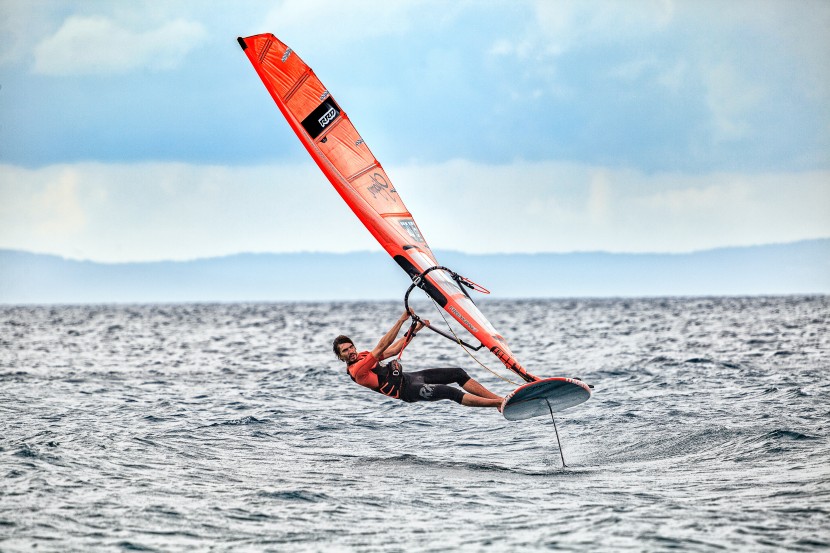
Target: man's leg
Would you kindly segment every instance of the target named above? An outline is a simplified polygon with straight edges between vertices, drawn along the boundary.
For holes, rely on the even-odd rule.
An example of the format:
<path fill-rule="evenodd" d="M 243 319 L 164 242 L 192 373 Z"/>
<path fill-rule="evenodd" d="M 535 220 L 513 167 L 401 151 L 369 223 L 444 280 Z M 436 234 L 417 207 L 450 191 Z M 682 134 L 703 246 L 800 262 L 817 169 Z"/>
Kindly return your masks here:
<path fill-rule="evenodd" d="M 471 394 L 472 393 L 467 393 L 462 396 L 461 404 L 465 406 L 480 407 L 500 407 L 503 398 L 486 398 Z"/>
<path fill-rule="evenodd" d="M 503 398 L 489 391 L 482 385 L 473 379 L 462 369 L 458 367 L 427 369 L 409 374 L 413 390 L 407 390 L 407 397 L 411 397 L 413 401 L 423 400 L 432 401 L 439 399 L 451 399 L 465 406 L 486 407 L 498 407 L 502 404 Z M 445 384 L 456 383 L 468 393 L 464 393 Z"/>
<path fill-rule="evenodd" d="M 474 379 L 470 378 L 467 382 L 463 384 L 462 388 L 466 391 L 477 396 L 488 399 L 498 399 L 500 402 L 503 398 L 491 392 L 478 382 Z"/>
<path fill-rule="evenodd" d="M 491 392 L 478 382 L 470 377 L 464 370 L 459 367 L 449 367 L 445 368 L 427 369 L 412 374 L 420 376 L 426 384 L 448 384 L 455 383 L 462 387 L 464 391 L 477 396 L 488 399 L 504 399 L 499 396 Z"/>

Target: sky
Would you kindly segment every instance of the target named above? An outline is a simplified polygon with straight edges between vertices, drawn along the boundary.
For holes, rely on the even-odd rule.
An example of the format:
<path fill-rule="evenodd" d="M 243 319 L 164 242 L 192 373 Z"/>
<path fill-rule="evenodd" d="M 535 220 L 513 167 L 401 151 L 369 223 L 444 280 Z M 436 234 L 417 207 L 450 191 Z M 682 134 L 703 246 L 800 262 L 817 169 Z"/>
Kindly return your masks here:
<path fill-rule="evenodd" d="M 236 37 L 272 32 L 312 66 L 387 171 L 432 248 L 477 253 L 602 251 L 617 252 L 686 252 L 718 247 L 777 243 L 830 236 L 830 1 L 557 1 L 307 0 L 237 1 L 2 0 L 0 10 L 0 247 L 106 262 L 195 259 L 244 252 L 355 251 L 380 249 L 331 187 L 287 125 L 237 43 Z"/>

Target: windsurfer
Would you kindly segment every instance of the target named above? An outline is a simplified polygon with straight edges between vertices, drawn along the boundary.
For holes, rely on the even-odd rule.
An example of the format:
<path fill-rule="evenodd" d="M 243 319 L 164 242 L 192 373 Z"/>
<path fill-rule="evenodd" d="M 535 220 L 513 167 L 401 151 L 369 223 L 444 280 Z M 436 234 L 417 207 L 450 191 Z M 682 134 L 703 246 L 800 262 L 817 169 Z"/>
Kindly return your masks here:
<path fill-rule="evenodd" d="M 395 324 L 380 340 L 373 350 L 358 352 L 350 338 L 341 334 L 333 341 L 333 350 L 338 359 L 345 362 L 348 375 L 357 383 L 387 396 L 409 402 L 449 399 L 466 406 L 500 408 L 503 398 L 491 392 L 458 367 L 428 369 L 409 373 L 404 373 L 397 359 L 385 365 L 380 365 L 381 361 L 397 355 L 405 346 L 407 342 L 406 336 L 396 340 L 402 326 L 410 317 L 409 312 L 404 312 Z M 419 322 L 410 329 L 415 334 L 424 327 L 424 322 Z M 449 385 L 454 383 L 461 387 L 464 391 Z"/>

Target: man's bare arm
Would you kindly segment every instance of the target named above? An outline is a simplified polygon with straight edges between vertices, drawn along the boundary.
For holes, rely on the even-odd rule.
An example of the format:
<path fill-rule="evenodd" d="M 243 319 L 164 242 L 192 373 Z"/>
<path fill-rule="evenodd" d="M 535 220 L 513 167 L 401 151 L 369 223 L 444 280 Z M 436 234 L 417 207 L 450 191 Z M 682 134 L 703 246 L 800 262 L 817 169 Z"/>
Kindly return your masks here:
<path fill-rule="evenodd" d="M 395 339 L 403 324 L 410 316 L 408 312 L 405 312 L 394 325 L 381 339 L 376 346 L 371 352 L 371 354 L 375 359 L 379 361 L 388 357 L 383 355 Z"/>
<path fill-rule="evenodd" d="M 406 335 L 396 341 L 382 353 L 382 358 L 385 359 L 397 355 L 403 348 L 406 342 Z M 429 324 L 429 320 L 424 322 L 419 321 L 416 326 L 414 332 L 416 333 L 422 329 L 425 324 Z M 380 357 L 376 359 L 381 360 Z"/>

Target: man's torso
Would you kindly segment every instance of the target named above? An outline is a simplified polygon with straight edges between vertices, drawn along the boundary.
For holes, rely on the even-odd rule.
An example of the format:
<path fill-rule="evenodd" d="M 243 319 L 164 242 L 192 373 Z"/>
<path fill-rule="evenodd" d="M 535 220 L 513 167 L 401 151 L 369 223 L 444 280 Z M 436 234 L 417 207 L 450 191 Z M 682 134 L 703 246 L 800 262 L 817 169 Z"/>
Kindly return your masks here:
<path fill-rule="evenodd" d="M 356 362 L 347 366 L 347 371 L 352 378 L 356 382 L 361 385 L 374 390 L 379 390 L 379 384 L 378 375 L 373 371 L 379 364 L 369 350 L 359 353 Z"/>

